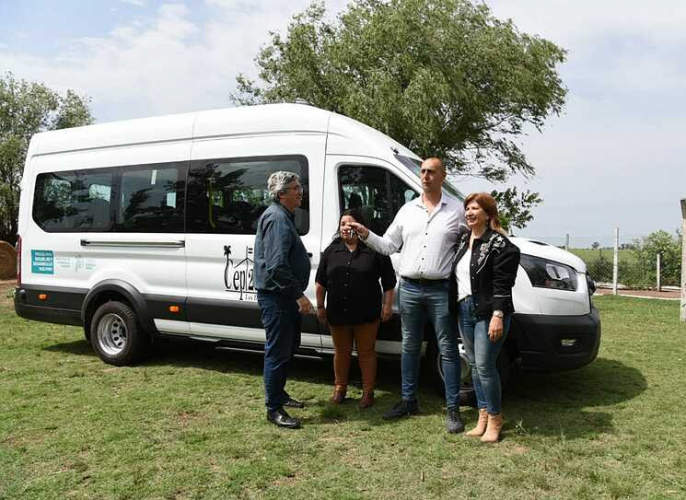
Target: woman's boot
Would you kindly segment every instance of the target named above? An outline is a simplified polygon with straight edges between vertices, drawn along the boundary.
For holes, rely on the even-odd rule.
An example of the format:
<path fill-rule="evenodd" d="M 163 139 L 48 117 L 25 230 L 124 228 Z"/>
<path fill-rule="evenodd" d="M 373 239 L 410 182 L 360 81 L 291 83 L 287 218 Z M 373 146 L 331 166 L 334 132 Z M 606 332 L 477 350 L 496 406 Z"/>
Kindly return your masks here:
<path fill-rule="evenodd" d="M 363 392 L 363 394 L 359 404 L 359 408 L 364 410 L 374 405 L 374 393 L 373 391 L 371 392 Z"/>
<path fill-rule="evenodd" d="M 486 409 L 479 409 L 479 414 L 477 424 L 474 429 L 468 431 L 465 435 L 469 437 L 479 437 L 483 436 L 486 431 L 488 422 L 488 413 Z"/>
<path fill-rule="evenodd" d="M 346 389 L 348 388 L 341 386 L 336 386 L 334 390 L 334 392 L 330 400 L 333 404 L 341 404 L 344 402 L 346 395 Z"/>
<path fill-rule="evenodd" d="M 488 415 L 488 420 L 486 432 L 484 434 L 481 438 L 481 441 L 485 443 L 496 443 L 499 441 L 502 428 L 503 424 L 503 417 L 501 413 L 494 415 Z"/>

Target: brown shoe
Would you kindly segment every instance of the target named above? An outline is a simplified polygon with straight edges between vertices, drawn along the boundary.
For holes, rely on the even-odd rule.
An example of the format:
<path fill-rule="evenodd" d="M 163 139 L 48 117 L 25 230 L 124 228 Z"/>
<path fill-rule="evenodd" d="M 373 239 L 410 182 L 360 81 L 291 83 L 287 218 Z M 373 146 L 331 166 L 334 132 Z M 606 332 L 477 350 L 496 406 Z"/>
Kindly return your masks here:
<path fill-rule="evenodd" d="M 503 418 L 502 413 L 494 415 L 488 415 L 488 420 L 486 432 L 484 434 L 481 438 L 481 442 L 488 443 L 496 443 L 500 440 L 500 435 L 503 425 Z"/>
<path fill-rule="evenodd" d="M 370 408 L 374 403 L 374 393 L 373 391 L 371 392 L 364 392 L 361 399 L 359 404 L 359 408 L 363 410 L 366 409 Z"/>
<path fill-rule="evenodd" d="M 345 399 L 346 395 L 346 389 L 344 388 L 336 388 L 331 398 L 330 397 L 330 402 L 338 405 L 343 403 Z"/>
<path fill-rule="evenodd" d="M 479 409 L 479 415 L 476 427 L 465 434 L 466 436 L 471 437 L 481 437 L 486 431 L 488 420 L 488 414 L 486 409 Z"/>

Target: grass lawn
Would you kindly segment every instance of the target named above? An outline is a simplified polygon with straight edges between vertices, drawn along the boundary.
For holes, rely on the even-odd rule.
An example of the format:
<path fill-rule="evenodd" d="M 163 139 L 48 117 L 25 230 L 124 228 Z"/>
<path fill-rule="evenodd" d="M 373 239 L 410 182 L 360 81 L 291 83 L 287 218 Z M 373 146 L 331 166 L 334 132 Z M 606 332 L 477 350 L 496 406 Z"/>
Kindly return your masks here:
<path fill-rule="evenodd" d="M 442 400 L 425 387 L 421 395 L 421 416 L 386 424 L 380 416 L 398 397 L 398 364 L 381 363 L 377 406 L 366 412 L 358 412 L 355 400 L 335 409 L 328 405 L 332 375 L 329 361 L 298 359 L 288 387 L 292 394 L 307 401 L 308 408 L 291 412 L 304 420 L 304 428 L 297 431 L 280 430 L 265 421 L 260 356 L 186 344 L 159 345 L 152 360 L 133 368 L 106 366 L 93 354 L 80 329 L 25 321 L 15 316 L 4 288 L 0 300 L 0 499 L 219 499 L 236 498 L 311 499 L 552 498 L 557 499 L 686 498 L 686 346 L 686 329 L 678 327 L 678 303 L 617 297 L 599 297 L 596 301 L 603 317 L 603 339 L 599 359 L 580 371 L 557 374 L 518 374 L 504 402 L 506 421 L 503 442 L 492 446 L 445 432 Z M 475 410 L 464 409 L 468 426 L 475 422 Z"/>

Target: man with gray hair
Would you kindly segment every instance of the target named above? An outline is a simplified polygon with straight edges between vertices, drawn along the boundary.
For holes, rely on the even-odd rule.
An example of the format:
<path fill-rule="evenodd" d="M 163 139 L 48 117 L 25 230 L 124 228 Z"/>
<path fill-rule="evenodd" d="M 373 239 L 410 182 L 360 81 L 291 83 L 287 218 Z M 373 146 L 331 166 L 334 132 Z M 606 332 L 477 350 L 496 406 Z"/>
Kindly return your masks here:
<path fill-rule="evenodd" d="M 300 428 L 300 422 L 285 411 L 284 407 L 303 408 L 305 404 L 290 397 L 285 390 L 288 368 L 300 344 L 301 334 L 301 315 L 310 313 L 313 305 L 303 293 L 308 284 L 311 266 L 309 257 L 295 226 L 294 211 L 302 202 L 303 191 L 298 174 L 280 170 L 270 176 L 267 183 L 273 202 L 258 220 L 255 244 L 254 275 L 258 301 L 266 334 L 264 369 L 265 398 L 267 410 L 267 420 L 280 427 L 291 428 Z"/>

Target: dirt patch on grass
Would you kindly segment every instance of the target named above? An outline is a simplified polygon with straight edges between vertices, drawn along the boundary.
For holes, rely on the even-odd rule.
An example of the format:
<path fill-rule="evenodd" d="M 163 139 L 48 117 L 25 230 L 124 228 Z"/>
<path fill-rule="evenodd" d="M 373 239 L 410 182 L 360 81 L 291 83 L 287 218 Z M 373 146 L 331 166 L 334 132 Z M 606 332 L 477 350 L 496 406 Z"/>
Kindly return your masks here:
<path fill-rule="evenodd" d="M 618 295 L 623 296 L 646 298 L 668 299 L 675 300 L 680 300 L 680 291 L 666 291 L 646 290 L 618 290 Z M 612 295 L 612 289 L 598 289 L 595 294 L 602 295 Z"/>

